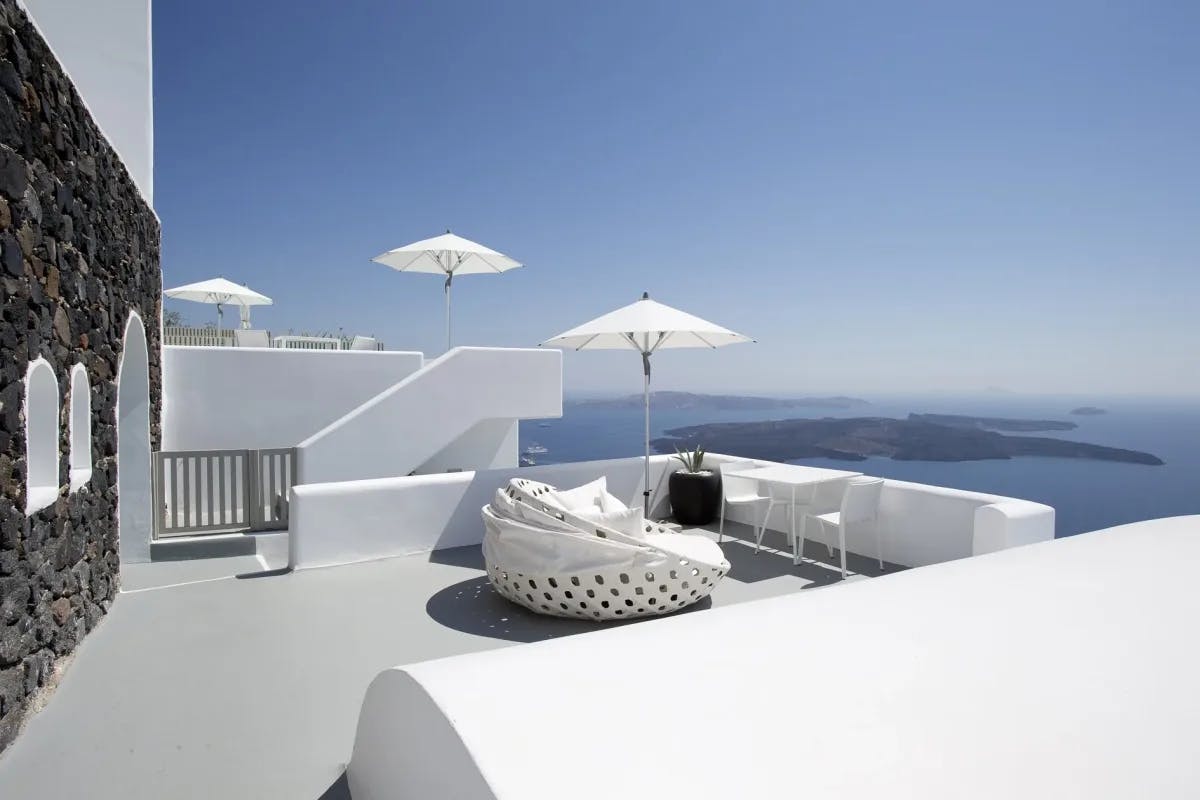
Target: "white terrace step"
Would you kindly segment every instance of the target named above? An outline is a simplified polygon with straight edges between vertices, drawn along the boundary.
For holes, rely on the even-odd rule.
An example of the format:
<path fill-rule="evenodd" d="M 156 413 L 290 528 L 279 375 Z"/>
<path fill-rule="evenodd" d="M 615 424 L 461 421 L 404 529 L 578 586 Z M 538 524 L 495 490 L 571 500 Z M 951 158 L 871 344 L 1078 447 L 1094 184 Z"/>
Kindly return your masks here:
<path fill-rule="evenodd" d="M 151 561 L 167 561 L 201 559 L 253 555 L 257 553 L 258 547 L 255 535 L 242 532 L 230 533 L 173 537 L 160 539 L 151 543 Z"/>

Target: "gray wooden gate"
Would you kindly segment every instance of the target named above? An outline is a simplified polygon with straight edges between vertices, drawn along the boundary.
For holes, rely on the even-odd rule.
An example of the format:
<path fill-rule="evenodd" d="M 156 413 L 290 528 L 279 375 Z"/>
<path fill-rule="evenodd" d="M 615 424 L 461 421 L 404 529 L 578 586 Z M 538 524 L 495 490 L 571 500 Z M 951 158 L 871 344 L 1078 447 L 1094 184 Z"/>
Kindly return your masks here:
<path fill-rule="evenodd" d="M 154 453 L 153 470 L 155 511 L 154 538 L 245 530 L 256 531 L 286 529 L 288 524 L 288 491 L 297 481 L 295 447 L 251 450 L 165 451 Z"/>

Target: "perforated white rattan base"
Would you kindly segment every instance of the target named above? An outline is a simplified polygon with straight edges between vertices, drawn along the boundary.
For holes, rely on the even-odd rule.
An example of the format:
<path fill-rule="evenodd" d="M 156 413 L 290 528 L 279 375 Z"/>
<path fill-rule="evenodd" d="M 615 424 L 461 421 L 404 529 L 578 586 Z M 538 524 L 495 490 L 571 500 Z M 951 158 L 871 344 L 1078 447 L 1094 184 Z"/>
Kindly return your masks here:
<path fill-rule="evenodd" d="M 575 517 L 539 500 L 549 487 L 528 481 L 512 481 L 508 489 L 501 490 L 492 505 L 481 509 L 486 528 L 483 549 L 489 580 L 500 595 L 537 613 L 605 622 L 671 613 L 704 599 L 727 573 L 729 565 L 714 542 L 712 559 L 697 559 L 694 535 L 673 533 L 655 523 L 647 523 L 647 533 L 653 534 L 653 544 Z M 675 539 L 688 540 L 690 557 L 670 550 L 670 543 Z"/>

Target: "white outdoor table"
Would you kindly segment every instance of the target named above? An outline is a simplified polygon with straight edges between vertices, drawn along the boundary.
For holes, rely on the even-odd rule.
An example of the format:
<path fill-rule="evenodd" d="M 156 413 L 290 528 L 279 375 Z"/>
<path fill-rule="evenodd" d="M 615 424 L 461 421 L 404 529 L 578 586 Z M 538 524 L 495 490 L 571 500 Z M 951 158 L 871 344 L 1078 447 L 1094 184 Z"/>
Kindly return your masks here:
<path fill-rule="evenodd" d="M 819 484 L 863 476 L 861 472 L 838 470 L 797 465 L 779 464 L 770 466 L 736 471 L 728 474 L 756 480 L 760 482 L 789 486 L 791 491 L 791 506 L 789 516 L 789 543 L 794 542 L 796 534 L 796 494 L 798 488 L 815 486 Z"/>

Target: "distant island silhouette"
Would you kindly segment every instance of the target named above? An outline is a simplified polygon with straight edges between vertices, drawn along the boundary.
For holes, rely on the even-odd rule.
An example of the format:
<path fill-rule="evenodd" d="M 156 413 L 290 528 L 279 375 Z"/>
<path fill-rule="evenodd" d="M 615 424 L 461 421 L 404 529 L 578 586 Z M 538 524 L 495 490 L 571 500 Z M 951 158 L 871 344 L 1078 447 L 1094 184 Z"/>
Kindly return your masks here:
<path fill-rule="evenodd" d="M 1080 406 L 1068 412 L 1073 415 L 1088 416 L 1102 415 L 1107 413 L 1107 410 L 1102 408 L 1091 406 Z"/>
<path fill-rule="evenodd" d="M 835 418 L 716 423 L 681 427 L 665 431 L 665 436 L 652 440 L 652 445 L 660 454 L 699 445 L 713 452 L 734 453 L 747 457 L 781 461 L 818 457 L 859 461 L 873 455 L 904 461 L 911 460 L 954 462 L 1032 456 L 1086 459 L 1150 465 L 1164 464 L 1158 457 L 1144 452 L 1044 437 L 1005 435 L 995 429 L 1023 431 L 1066 430 L 1076 427 L 1072 422 L 924 414 L 912 414 L 906 419 L 878 417 Z"/>
<path fill-rule="evenodd" d="M 1076 423 L 1068 421 L 1021 419 L 942 414 L 909 414 L 908 419 L 915 422 L 927 422 L 941 425 L 1007 431 L 1030 432 L 1056 430 L 1071 430 L 1079 427 Z"/>
<path fill-rule="evenodd" d="M 796 408 L 846 409 L 870 404 L 865 400 L 846 396 L 779 398 L 739 395 L 723 395 L 670 391 L 653 391 L 650 396 L 651 409 L 668 410 L 699 409 L 704 410 L 750 410 Z M 580 407 L 641 408 L 645 402 L 642 393 L 616 398 L 584 399 L 564 399 L 564 405 Z"/>

